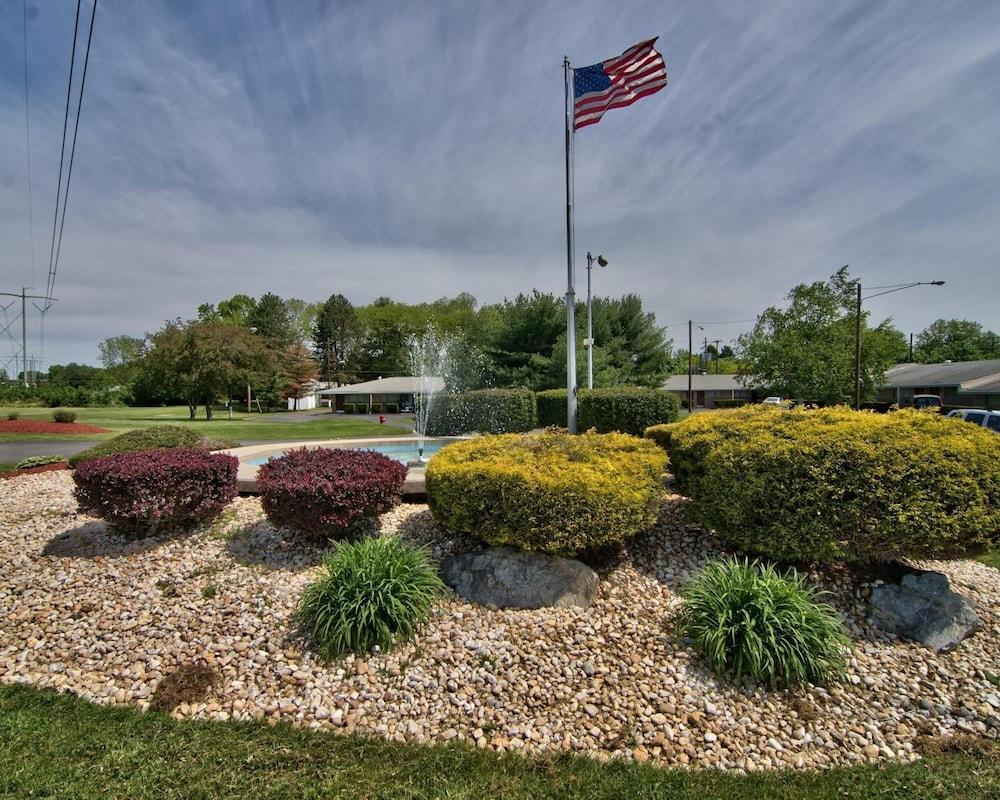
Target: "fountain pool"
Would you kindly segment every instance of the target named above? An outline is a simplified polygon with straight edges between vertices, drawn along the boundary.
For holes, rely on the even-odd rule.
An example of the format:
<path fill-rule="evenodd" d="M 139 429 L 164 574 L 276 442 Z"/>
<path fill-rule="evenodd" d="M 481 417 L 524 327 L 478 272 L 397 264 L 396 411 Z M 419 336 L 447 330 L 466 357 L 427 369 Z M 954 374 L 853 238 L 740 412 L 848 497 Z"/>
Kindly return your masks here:
<path fill-rule="evenodd" d="M 335 449 L 368 450 L 381 453 L 406 465 L 418 459 L 418 441 L 412 440 L 377 442 L 352 446 L 346 443 L 339 445 Z M 243 462 L 254 465 L 262 465 L 272 458 L 284 455 L 289 450 L 298 448 L 284 447 L 270 452 L 247 458 Z M 449 439 L 428 439 L 423 442 L 423 458 L 428 459 L 449 442 Z"/>

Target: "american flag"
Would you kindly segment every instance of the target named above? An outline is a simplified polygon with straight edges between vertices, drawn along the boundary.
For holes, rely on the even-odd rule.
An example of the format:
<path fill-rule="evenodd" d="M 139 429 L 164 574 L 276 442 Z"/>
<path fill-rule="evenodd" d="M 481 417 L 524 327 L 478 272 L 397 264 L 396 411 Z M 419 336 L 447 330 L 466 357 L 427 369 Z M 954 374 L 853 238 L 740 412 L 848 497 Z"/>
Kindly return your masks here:
<path fill-rule="evenodd" d="M 606 111 L 630 105 L 642 97 L 655 93 L 667 85 L 666 64 L 661 54 L 653 48 L 658 36 L 631 47 L 617 57 L 590 66 L 574 69 L 574 130 L 599 122 Z"/>

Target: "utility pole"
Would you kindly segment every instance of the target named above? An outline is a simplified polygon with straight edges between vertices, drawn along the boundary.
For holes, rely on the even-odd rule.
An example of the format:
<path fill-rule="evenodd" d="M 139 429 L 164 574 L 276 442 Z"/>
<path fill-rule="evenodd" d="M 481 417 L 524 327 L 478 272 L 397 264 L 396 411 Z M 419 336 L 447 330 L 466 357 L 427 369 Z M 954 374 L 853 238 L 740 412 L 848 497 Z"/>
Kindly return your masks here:
<path fill-rule="evenodd" d="M 715 371 L 718 375 L 717 361 L 719 357 L 719 351 L 718 347 L 722 340 L 713 340 L 712 342 L 715 346 L 716 350 L 716 354 L 713 359 L 713 363 L 716 363 L 716 367 Z"/>
<path fill-rule="evenodd" d="M 689 346 L 688 369 L 688 407 L 689 413 L 693 412 L 693 383 L 692 379 L 693 359 L 693 321 L 689 319 Z"/>
<path fill-rule="evenodd" d="M 913 334 L 912 331 L 909 335 L 909 352 L 908 359 L 909 363 L 913 363 Z"/>
<path fill-rule="evenodd" d="M 856 287 L 856 338 L 854 380 L 854 409 L 859 411 L 861 404 L 861 334 L 862 312 L 862 289 L 861 282 L 858 281 Z"/>
<path fill-rule="evenodd" d="M 24 387 L 30 386 L 28 358 L 27 331 L 26 300 L 31 299 L 44 300 L 48 303 L 56 302 L 55 298 L 26 294 L 32 287 L 22 287 L 21 293 L 12 293 L 0 292 L 0 296 L 8 296 L 21 299 L 21 304 L 21 353 L 22 373 Z M 7 331 L 16 319 L 2 329 Z"/>

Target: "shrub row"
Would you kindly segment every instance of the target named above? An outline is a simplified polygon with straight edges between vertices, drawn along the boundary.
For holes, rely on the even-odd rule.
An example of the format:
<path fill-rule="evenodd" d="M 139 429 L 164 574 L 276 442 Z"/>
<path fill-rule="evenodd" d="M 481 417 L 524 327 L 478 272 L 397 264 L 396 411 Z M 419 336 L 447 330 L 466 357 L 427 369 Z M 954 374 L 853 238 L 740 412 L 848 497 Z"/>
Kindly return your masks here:
<path fill-rule="evenodd" d="M 578 421 L 580 430 L 596 429 L 599 433 L 617 431 L 641 436 L 648 426 L 674 422 L 679 414 L 680 404 L 677 397 L 672 393 L 657 389 L 638 387 L 618 387 L 580 390 L 578 394 Z M 543 391 L 537 394 L 537 416 L 539 427 L 567 427 L 567 390 L 560 389 Z"/>
<path fill-rule="evenodd" d="M 523 549 L 568 554 L 626 539 L 655 523 L 664 492 L 662 479 L 667 457 L 653 443 L 622 434 L 586 433 L 575 437 L 563 432 L 548 431 L 536 436 L 509 434 L 457 442 L 439 451 L 428 463 L 426 474 L 428 502 L 435 518 L 446 528 L 476 537 L 492 545 L 509 545 Z"/>
<path fill-rule="evenodd" d="M 443 393 L 434 396 L 428 420 L 427 433 L 433 436 L 455 435 L 470 432 L 490 433 L 497 434 L 529 431 L 534 427 L 535 413 L 534 393 L 526 389 L 484 389 L 452 394 Z"/>
<path fill-rule="evenodd" d="M 906 410 L 886 415 L 832 408 L 808 411 L 753 407 L 693 416 L 680 423 L 648 429 L 645 435 L 666 448 L 680 489 L 695 500 L 694 511 L 700 521 L 734 546 L 783 561 L 878 560 L 900 558 L 946 558 L 974 554 L 1000 541 L 1000 440 L 992 432 L 932 413 Z"/>
<path fill-rule="evenodd" d="M 206 450 L 214 450 L 240 446 L 235 442 L 209 438 L 194 430 L 179 426 L 163 425 L 129 431 L 100 443 L 71 457 L 70 462 L 71 466 L 75 466 L 89 459 L 108 455 L 166 448 L 198 448 Z"/>
<path fill-rule="evenodd" d="M 320 448 L 303 448 L 288 452 L 285 456 L 271 459 L 258 469 L 257 482 L 263 508 L 269 520 L 277 527 L 295 528 L 318 538 L 341 537 L 359 520 L 385 512 L 398 502 L 407 471 L 400 462 L 373 451 Z"/>
<path fill-rule="evenodd" d="M 211 519 L 236 496 L 238 460 L 234 457 L 193 448 L 171 448 L 113 455 L 89 459 L 80 464 L 74 472 L 75 494 L 81 509 L 101 517 L 121 532 L 137 537 L 186 526 Z"/>
<path fill-rule="evenodd" d="M 91 389 L 68 386 L 54 386 L 46 383 L 28 387 L 14 383 L 0 383 L 0 405 L 41 405 L 53 408 L 60 407 L 92 407 L 107 406 L 122 402 L 124 394 L 103 388 Z"/>
<path fill-rule="evenodd" d="M 739 408 L 747 405 L 751 403 L 751 400 L 740 398 L 738 399 L 719 399 L 714 401 L 716 407 L 720 409 L 735 408 Z"/>

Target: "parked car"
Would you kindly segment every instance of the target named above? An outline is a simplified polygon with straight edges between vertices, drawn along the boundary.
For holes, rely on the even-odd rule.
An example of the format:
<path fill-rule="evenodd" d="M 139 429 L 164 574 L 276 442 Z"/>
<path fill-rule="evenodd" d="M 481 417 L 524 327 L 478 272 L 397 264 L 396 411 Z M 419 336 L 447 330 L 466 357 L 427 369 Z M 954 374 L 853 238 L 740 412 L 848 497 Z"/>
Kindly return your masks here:
<path fill-rule="evenodd" d="M 778 406 L 782 405 L 782 398 L 777 396 L 770 396 L 765 398 L 762 402 L 762 404 L 767 405 L 773 405 Z"/>
<path fill-rule="evenodd" d="M 995 432 L 1000 433 L 1000 412 L 990 410 L 978 409 L 954 409 L 946 415 L 949 417 L 960 418 L 967 422 L 984 427 Z"/>
<path fill-rule="evenodd" d="M 940 409 L 943 405 L 941 396 L 930 394 L 919 394 L 913 396 L 912 407 L 916 409 L 931 408 L 935 408 Z"/>

